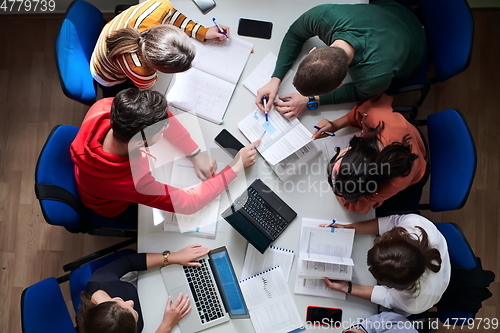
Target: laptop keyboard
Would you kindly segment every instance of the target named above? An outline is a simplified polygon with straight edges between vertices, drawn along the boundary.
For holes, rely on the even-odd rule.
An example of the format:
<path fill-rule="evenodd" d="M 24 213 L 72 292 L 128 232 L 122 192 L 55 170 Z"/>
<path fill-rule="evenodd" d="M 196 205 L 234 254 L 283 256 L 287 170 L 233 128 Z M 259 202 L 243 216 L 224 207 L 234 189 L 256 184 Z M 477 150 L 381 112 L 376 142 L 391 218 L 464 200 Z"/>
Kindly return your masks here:
<path fill-rule="evenodd" d="M 241 196 L 235 202 L 235 208 L 242 207 L 244 211 L 254 218 L 270 235 L 275 240 L 287 226 L 288 222 L 280 216 L 277 212 L 270 210 L 264 199 L 260 195 L 253 187 L 249 187 L 247 192 L 249 197 Z"/>
<path fill-rule="evenodd" d="M 214 283 L 210 276 L 207 260 L 203 259 L 198 261 L 203 266 L 199 267 L 183 267 L 189 286 L 191 290 L 198 313 L 202 323 L 206 323 L 225 316 L 219 300 Z"/>

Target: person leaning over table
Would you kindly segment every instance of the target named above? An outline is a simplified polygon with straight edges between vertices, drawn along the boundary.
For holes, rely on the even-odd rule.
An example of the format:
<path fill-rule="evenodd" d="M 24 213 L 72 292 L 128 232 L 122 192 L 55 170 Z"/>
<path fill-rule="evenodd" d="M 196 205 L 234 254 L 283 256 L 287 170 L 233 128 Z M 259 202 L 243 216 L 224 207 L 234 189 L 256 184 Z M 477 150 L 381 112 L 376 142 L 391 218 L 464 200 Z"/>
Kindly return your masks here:
<path fill-rule="evenodd" d="M 361 135 L 352 138 L 347 149 L 339 151 L 330 162 L 327 167 L 328 180 L 338 198 L 346 209 L 366 214 L 370 208 L 377 208 L 377 216 L 387 215 L 390 211 L 415 209 L 420 199 L 423 187 L 428 179 L 427 164 L 427 152 L 426 145 L 418 129 L 407 121 L 403 115 L 393 111 L 392 106 L 393 97 L 383 94 L 356 105 L 347 115 L 332 121 L 321 119 L 317 125 L 318 129 L 313 135 L 313 140 L 327 136 L 322 132 L 335 132 L 350 125 L 361 129 Z"/>
<path fill-rule="evenodd" d="M 191 245 L 177 252 L 166 251 L 162 253 L 137 253 L 122 257 L 100 268 L 93 273 L 86 286 L 85 291 L 81 294 L 82 304 L 77 314 L 77 325 L 80 333 L 141 333 L 144 325 L 137 289 L 133 284 L 120 280 L 125 274 L 135 271 L 141 271 L 171 264 L 177 264 L 185 266 L 201 266 L 201 264 L 192 261 L 208 253 L 209 249 L 200 245 Z M 179 322 L 191 309 L 187 295 L 179 294 L 175 301 L 168 297 L 164 314 L 161 324 L 155 332 L 160 333 L 169 333 L 175 324 Z"/>
<path fill-rule="evenodd" d="M 150 0 L 130 7 L 108 22 L 101 32 L 90 61 L 90 69 L 93 77 L 103 89 L 103 97 L 113 97 L 122 89 L 135 86 L 141 89 L 147 89 L 152 87 L 157 79 L 157 71 L 165 73 L 174 73 L 186 71 L 191 67 L 191 63 L 195 56 L 196 48 L 187 36 L 203 41 L 211 39 L 223 42 L 226 38 L 216 26 L 207 28 L 189 19 L 175 9 L 168 0 Z M 225 32 L 229 37 L 229 27 L 221 26 Z"/>
<path fill-rule="evenodd" d="M 329 47 L 313 48 L 300 64 L 295 75 L 293 82 L 300 94 L 288 94 L 278 97 L 283 101 L 274 104 L 276 110 L 288 118 L 299 117 L 306 109 L 316 109 L 319 105 L 362 101 L 385 91 L 390 87 L 393 77 L 404 77 L 410 75 L 419 65 L 425 53 L 425 35 L 421 24 L 411 11 L 394 1 L 386 0 L 380 0 L 365 4 L 325 4 L 314 7 L 302 15 L 291 25 L 282 42 L 275 69 L 269 82 L 257 91 L 256 104 L 260 109 L 264 110 L 262 98 L 266 96 L 274 102 L 281 81 L 301 52 L 303 44 L 311 37 L 317 36 Z M 348 71 L 353 82 L 341 84 Z M 267 110 L 271 108 L 273 103 L 268 103 Z"/>
<path fill-rule="evenodd" d="M 330 288 L 365 299 L 390 309 L 396 308 L 411 314 L 416 314 L 426 311 L 439 301 L 448 286 L 450 279 L 451 267 L 446 240 L 432 222 L 419 215 L 413 214 L 406 215 L 393 215 L 367 221 L 343 225 L 333 224 L 333 228 L 353 228 L 357 234 L 363 234 L 382 235 L 376 239 L 373 246 L 368 252 L 367 259 L 368 269 L 380 285 L 374 286 L 368 286 L 353 284 L 347 281 L 331 280 L 323 278 L 325 285 Z"/>
<path fill-rule="evenodd" d="M 98 100 L 89 110 L 84 119 L 81 127 L 70 147 L 71 156 L 74 163 L 77 188 L 83 204 L 98 214 L 106 217 L 137 218 L 133 203 L 141 204 L 167 211 L 183 214 L 192 214 L 204 207 L 223 191 L 229 182 L 236 178 L 238 172 L 254 164 L 256 156 L 255 146 L 259 144 L 258 140 L 241 149 L 231 163 L 218 174 L 213 173 L 217 169 L 215 160 L 203 153 L 184 127 L 167 109 L 167 101 L 163 94 L 155 91 L 130 88 L 118 93 L 117 97 Z M 157 182 L 150 172 L 147 145 L 154 145 L 162 136 L 183 152 L 192 162 L 198 177 L 205 181 L 190 189 L 184 190 Z M 150 139 L 145 141 L 143 136 L 145 132 Z"/>

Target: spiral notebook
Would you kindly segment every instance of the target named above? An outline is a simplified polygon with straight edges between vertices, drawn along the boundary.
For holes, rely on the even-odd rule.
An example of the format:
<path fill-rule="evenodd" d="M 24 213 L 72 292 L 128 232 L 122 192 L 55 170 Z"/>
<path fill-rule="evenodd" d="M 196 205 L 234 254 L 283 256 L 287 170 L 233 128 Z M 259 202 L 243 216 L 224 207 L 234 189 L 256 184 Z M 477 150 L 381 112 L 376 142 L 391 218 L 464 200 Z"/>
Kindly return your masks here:
<path fill-rule="evenodd" d="M 293 250 L 273 246 L 269 246 L 268 250 L 263 255 L 258 251 L 249 243 L 248 243 L 241 276 L 242 280 L 270 269 L 277 266 L 281 267 L 286 282 L 288 282 L 295 254 Z"/>
<path fill-rule="evenodd" d="M 251 320 L 256 333 L 290 333 L 305 330 L 304 324 L 300 316 L 296 305 L 284 277 L 281 267 L 275 267 L 261 273 L 240 281 L 239 284 L 249 311 Z"/>

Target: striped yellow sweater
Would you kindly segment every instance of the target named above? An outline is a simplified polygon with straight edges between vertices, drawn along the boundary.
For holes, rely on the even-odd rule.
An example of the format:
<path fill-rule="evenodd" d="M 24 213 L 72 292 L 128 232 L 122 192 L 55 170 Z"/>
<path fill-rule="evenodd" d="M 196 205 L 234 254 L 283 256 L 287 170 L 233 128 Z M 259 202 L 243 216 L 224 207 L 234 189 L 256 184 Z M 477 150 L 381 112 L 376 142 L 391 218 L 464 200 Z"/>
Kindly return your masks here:
<path fill-rule="evenodd" d="M 106 24 L 100 35 L 91 58 L 90 67 L 92 75 L 97 82 L 104 86 L 112 86 L 124 82 L 128 77 L 138 88 L 147 89 L 153 86 L 157 78 L 156 70 L 146 65 L 143 60 L 142 56 L 136 53 L 126 54 L 116 57 L 114 62 L 107 58 L 106 37 L 113 31 L 124 28 L 136 28 L 141 32 L 154 26 L 162 24 L 171 24 L 180 28 L 189 36 L 197 39 L 203 41 L 206 35 L 208 29 L 190 20 L 184 15 L 176 10 L 168 0 L 150 0 L 128 8 Z"/>

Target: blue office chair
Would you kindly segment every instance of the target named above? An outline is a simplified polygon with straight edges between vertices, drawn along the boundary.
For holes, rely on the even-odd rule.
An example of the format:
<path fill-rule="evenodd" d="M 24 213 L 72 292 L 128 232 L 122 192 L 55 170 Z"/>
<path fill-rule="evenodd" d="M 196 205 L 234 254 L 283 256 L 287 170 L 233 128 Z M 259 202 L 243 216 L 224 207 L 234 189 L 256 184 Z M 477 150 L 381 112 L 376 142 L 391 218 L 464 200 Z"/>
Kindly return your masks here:
<path fill-rule="evenodd" d="M 96 43 L 104 24 L 103 14 L 91 4 L 82 0 L 77 0 L 72 2 L 68 8 L 58 33 L 55 45 L 55 57 L 62 90 L 67 97 L 87 105 L 91 105 L 95 102 L 97 94 L 97 89 L 96 84 L 90 72 L 90 59 Z"/>
<path fill-rule="evenodd" d="M 435 212 L 454 210 L 462 208 L 466 202 L 475 176 L 477 160 L 475 145 L 466 121 L 462 114 L 456 110 L 446 110 L 429 115 L 426 120 L 414 122 L 418 126 L 423 125 L 427 125 L 429 151 L 430 159 L 430 195 L 428 204 L 420 204 L 418 209 L 429 209 Z"/>
<path fill-rule="evenodd" d="M 70 154 L 70 146 L 80 128 L 67 125 L 58 125 L 51 131 L 39 156 L 35 171 L 35 190 L 44 218 L 49 224 L 61 226 L 74 233 L 87 233 L 95 235 L 130 237 L 135 237 L 137 233 L 137 223 L 134 219 L 124 220 L 100 216 L 83 205 L 78 194 L 74 172 L 74 166 Z"/>
<path fill-rule="evenodd" d="M 491 297 L 491 293 L 487 289 L 490 283 L 494 281 L 495 275 L 490 271 L 482 271 L 480 259 L 476 257 L 465 236 L 459 226 L 453 223 L 434 223 L 437 228 L 446 239 L 450 261 L 452 265 L 452 275 L 450 285 L 440 301 L 435 306 L 438 311 L 427 311 L 421 314 L 413 315 L 408 318 L 411 320 L 426 318 L 438 318 L 441 322 L 458 328 L 469 323 L 469 320 L 473 319 L 481 306 L 481 302 L 485 299 Z M 467 288 L 467 286 L 460 286 L 460 291 L 458 292 L 453 288 L 457 288 L 456 286 L 451 289 L 450 288 L 454 279 L 453 274 L 460 274 L 458 270 L 453 270 L 453 267 L 463 270 L 463 274 L 473 274 L 470 270 L 480 269 L 484 275 L 481 276 L 483 286 L 479 287 L 478 285 L 470 286 L 471 289 L 482 289 L 483 294 L 478 294 L 481 296 L 473 312 L 459 308 L 465 303 L 459 304 L 463 298 L 467 298 L 467 294 L 460 294 L 462 290 Z M 447 297 L 447 293 L 454 295 L 452 300 L 449 299 L 444 302 Z M 452 302 L 452 306 L 445 304 L 450 304 Z"/>
<path fill-rule="evenodd" d="M 472 13 L 466 0 L 419 0 L 419 4 L 417 16 L 420 16 L 427 37 L 428 47 L 428 55 L 423 61 L 420 66 L 411 77 L 394 80 L 388 92 L 392 94 L 417 90 L 421 90 L 421 96 L 416 105 L 421 106 L 432 84 L 445 81 L 467 69 L 471 60 L 474 32 L 474 25 Z M 433 63 L 435 74 L 433 78 L 428 78 L 429 63 Z"/>
<path fill-rule="evenodd" d="M 93 261 L 91 261 L 71 271 L 69 277 L 69 281 L 70 291 L 72 302 L 75 312 L 78 312 L 81 303 L 80 294 L 85 288 L 89 280 L 92 275 L 97 269 L 122 257 L 131 254 L 136 253 L 136 251 L 129 249 L 125 249 L 108 256 L 103 257 Z"/>
<path fill-rule="evenodd" d="M 21 299 L 21 320 L 23 333 L 78 333 L 74 326 L 60 287 L 60 284 L 69 280 L 73 305 L 77 313 L 80 300 L 78 295 L 85 290 L 85 287 L 92 273 L 99 268 L 121 257 L 136 252 L 129 249 L 125 249 L 91 262 L 81 267 L 70 273 L 58 278 L 53 277 L 45 279 L 27 288 L 22 292 Z"/>

